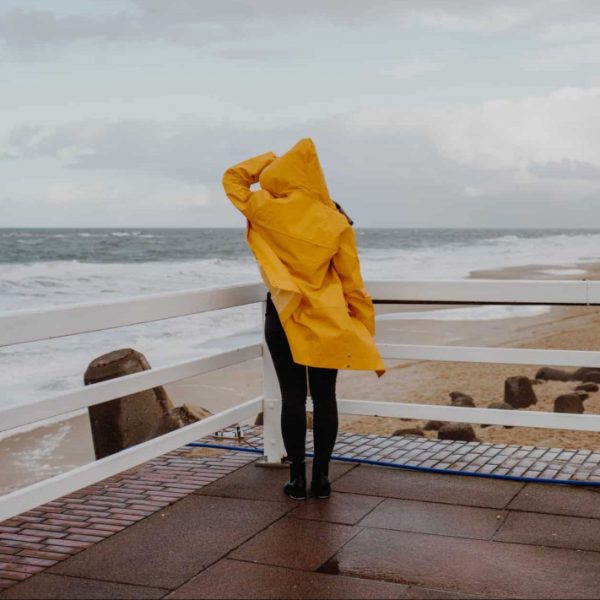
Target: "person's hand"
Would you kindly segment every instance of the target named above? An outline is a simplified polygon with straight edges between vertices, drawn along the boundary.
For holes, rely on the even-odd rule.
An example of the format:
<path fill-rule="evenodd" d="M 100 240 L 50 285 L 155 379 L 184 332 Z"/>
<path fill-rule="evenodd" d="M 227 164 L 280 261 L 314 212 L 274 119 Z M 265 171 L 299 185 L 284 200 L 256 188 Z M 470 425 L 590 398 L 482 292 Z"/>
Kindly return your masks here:
<path fill-rule="evenodd" d="M 353 221 L 336 201 L 334 201 L 335 204 L 339 212 L 341 212 L 346 218 L 351 226 L 353 225 Z"/>

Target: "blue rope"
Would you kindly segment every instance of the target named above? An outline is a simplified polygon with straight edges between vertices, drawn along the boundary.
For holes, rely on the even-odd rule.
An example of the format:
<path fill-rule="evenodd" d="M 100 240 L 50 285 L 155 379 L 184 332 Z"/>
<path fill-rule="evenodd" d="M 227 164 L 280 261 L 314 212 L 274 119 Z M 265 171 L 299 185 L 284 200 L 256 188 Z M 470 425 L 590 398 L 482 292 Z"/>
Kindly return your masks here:
<path fill-rule="evenodd" d="M 567 480 L 543 478 L 526 477 L 513 475 L 505 475 L 489 473 L 482 473 L 418 466 L 360 458 L 352 458 L 332 455 L 330 459 L 345 462 L 352 462 L 371 465 L 391 467 L 420 472 L 468 476 L 495 479 L 534 483 L 564 484 L 589 487 L 600 487 L 600 482 L 590 482 L 575 480 Z M 202 447 L 215 448 L 263 454 L 263 450 L 255 448 L 251 448 L 198 442 L 193 442 L 185 445 L 192 447 Z M 306 456 L 313 457 L 315 453 L 306 452 Z"/>

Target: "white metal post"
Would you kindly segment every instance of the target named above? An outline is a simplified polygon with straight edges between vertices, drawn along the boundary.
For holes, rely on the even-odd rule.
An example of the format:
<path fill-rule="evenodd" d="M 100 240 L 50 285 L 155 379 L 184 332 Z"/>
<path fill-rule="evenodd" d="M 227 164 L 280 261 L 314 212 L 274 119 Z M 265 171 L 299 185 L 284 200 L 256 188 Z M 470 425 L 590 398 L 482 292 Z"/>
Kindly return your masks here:
<path fill-rule="evenodd" d="M 281 391 L 272 359 L 264 334 L 266 299 L 260 302 L 261 312 L 262 334 L 263 393 L 263 457 L 254 463 L 258 466 L 288 466 L 282 460 L 286 453 L 281 432 Z"/>

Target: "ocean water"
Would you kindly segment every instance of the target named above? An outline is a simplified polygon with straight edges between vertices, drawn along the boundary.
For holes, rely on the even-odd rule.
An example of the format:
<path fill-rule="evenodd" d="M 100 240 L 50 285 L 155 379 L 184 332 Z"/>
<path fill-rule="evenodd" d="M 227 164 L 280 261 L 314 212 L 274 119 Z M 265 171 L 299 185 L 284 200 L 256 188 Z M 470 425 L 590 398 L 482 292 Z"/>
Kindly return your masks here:
<path fill-rule="evenodd" d="M 243 228 L 217 229 L 121 229 L 0 229 L 0 312 L 47 307 L 73 303 L 98 301 L 191 288 L 208 288 L 239 283 L 262 282 L 254 258 L 246 244 Z M 154 368 L 261 340 L 260 304 L 186 317 L 45 341 L 0 348 L 0 405 L 23 403 L 54 395 L 82 385 L 84 371 L 93 358 L 117 348 L 130 346 L 144 353 Z M 531 264 L 548 265 L 547 273 L 555 278 L 579 273 L 575 263 L 600 261 L 600 230 L 384 229 L 357 229 L 356 234 L 364 280 L 433 280 L 466 278 L 472 270 Z M 440 319 L 491 319 L 538 314 L 543 307 L 493 307 L 456 308 L 452 313 L 439 310 L 413 316 Z M 382 315 L 377 318 L 407 318 L 400 315 Z"/>

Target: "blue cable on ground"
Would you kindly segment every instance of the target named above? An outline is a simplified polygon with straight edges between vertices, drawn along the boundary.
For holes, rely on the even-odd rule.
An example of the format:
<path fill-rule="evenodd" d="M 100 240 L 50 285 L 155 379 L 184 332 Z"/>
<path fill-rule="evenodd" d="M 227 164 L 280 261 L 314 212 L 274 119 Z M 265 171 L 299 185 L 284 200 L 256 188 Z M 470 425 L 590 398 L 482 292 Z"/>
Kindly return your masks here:
<path fill-rule="evenodd" d="M 600 482 L 589 482 L 577 480 L 568 480 L 541 478 L 527 477 L 511 475 L 504 475 L 489 473 L 482 473 L 445 469 L 439 469 L 431 467 L 425 467 L 360 458 L 351 458 L 333 455 L 332 454 L 331 459 L 343 462 L 352 462 L 380 466 L 393 467 L 412 471 L 443 474 L 458 475 L 532 483 L 566 484 L 575 486 L 594 487 L 600 487 Z M 192 447 L 206 447 L 263 454 L 263 450 L 257 448 L 253 448 L 196 442 L 192 442 L 185 445 Z M 307 452 L 306 455 L 310 457 L 314 456 L 314 453 Z"/>

